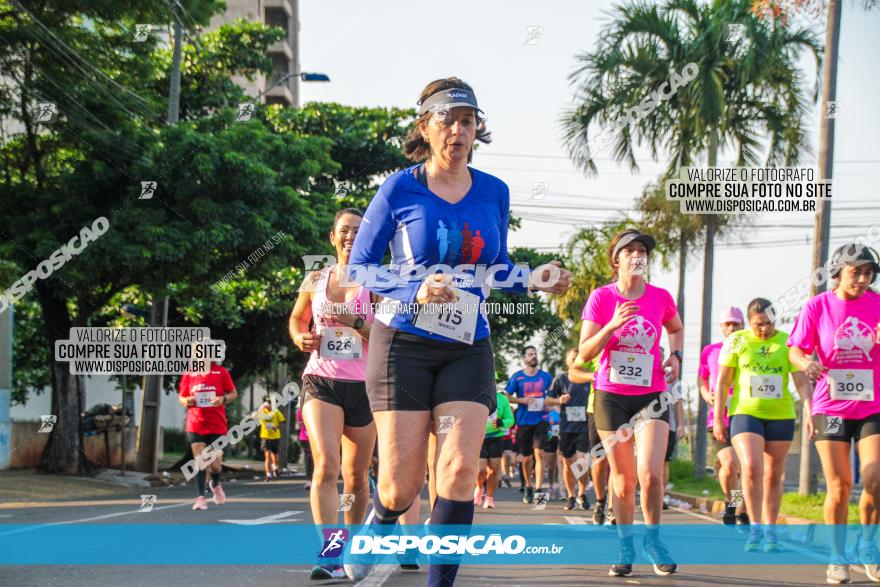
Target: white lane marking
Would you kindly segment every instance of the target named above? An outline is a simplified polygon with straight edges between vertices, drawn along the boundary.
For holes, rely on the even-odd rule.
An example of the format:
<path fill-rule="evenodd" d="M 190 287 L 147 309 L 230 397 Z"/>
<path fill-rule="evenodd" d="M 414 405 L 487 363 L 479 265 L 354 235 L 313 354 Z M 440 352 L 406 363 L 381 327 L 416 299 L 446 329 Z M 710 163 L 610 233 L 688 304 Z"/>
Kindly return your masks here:
<path fill-rule="evenodd" d="M 53 526 L 73 524 L 83 522 L 88 522 L 139 513 L 139 510 L 132 510 L 128 511 L 120 512 L 86 518 L 56 522 L 42 524 L 7 532 L 0 532 L 0 535 L 6 535 L 49 527 Z M 151 511 L 156 511 L 181 507 L 191 505 L 191 501 L 167 506 L 153 507 Z M 248 492 L 234 497 L 244 497 L 267 492 Z"/>
<path fill-rule="evenodd" d="M 362 587 L 381 587 L 394 573 L 398 567 L 397 565 L 387 564 L 382 564 L 378 565 L 375 565 L 372 571 L 369 575 L 354 585 Z"/>
<path fill-rule="evenodd" d="M 241 525 L 258 525 L 276 523 L 294 522 L 297 520 L 285 519 L 293 516 L 297 516 L 303 513 L 303 511 L 286 511 L 254 519 L 221 519 L 217 521 Z"/>

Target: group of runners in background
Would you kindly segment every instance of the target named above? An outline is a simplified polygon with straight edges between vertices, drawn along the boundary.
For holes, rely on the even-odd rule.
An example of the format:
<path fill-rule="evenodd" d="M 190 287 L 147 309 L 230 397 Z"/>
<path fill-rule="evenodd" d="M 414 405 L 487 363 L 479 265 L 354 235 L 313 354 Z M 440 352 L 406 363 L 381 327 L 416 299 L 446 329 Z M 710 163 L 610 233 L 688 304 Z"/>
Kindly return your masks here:
<path fill-rule="evenodd" d="M 526 282 L 505 279 L 518 269 L 507 256 L 508 188 L 501 180 L 469 166 L 474 141 L 490 142 L 484 116 L 470 87 L 456 77 L 433 81 L 421 93 L 419 116 L 402 148 L 417 164 L 388 176 L 364 213 L 350 207 L 339 211 L 329 234 L 337 263 L 307 276 L 289 319 L 293 345 L 310 356 L 302 378 L 302 415 L 313 459 L 310 498 L 315 525 L 337 526 L 340 471 L 344 493 L 355 496 L 343 522 L 377 534 L 389 525 L 419 523 L 419 496 L 428 482 L 430 524 L 472 525 L 476 506 L 492 510 L 497 486 L 510 483 L 518 463 L 524 502 L 531 504 L 544 489 L 545 471 L 552 486 L 557 452 L 561 453 L 566 509 L 589 509 L 588 483 L 595 493 L 594 524 L 614 522 L 621 550 L 609 574 L 628 576 L 635 556 L 633 528 L 637 494 L 646 527 L 642 548 L 657 575 L 673 574 L 678 567 L 659 535 L 669 460 L 686 429 L 682 404 L 669 401 L 668 388 L 679 381 L 684 350 L 684 329 L 672 294 L 644 280 L 655 239 L 632 228 L 614 236 L 607 253 L 611 280 L 584 299 L 578 345 L 566 353 L 566 371 L 554 377 L 539 368 L 536 348 L 523 349 L 523 369 L 513 374 L 502 391 L 496 385 L 493 352 L 486 313 L 460 313 L 455 327 L 444 331 L 438 314 L 418 314 L 413 307 L 483 301 L 490 290 L 463 274 L 431 274 L 417 281 L 402 277 L 363 284 L 361 268 L 379 269 L 389 248 L 394 266 L 471 264 L 501 268 L 492 284 L 508 292 L 564 294 L 571 275 L 556 262 L 533 270 Z M 874 250 L 852 243 L 834 251 L 834 288 L 807 301 L 789 334 L 775 328 L 768 299 L 756 298 L 747 304 L 745 313 L 730 307 L 719 318 L 724 339 L 701 350 L 699 394 L 711 407 L 709 419 L 719 481 L 729 503 L 741 488 L 745 512 L 731 505 L 722 514 L 723 523 L 748 527 L 745 549 L 772 552 L 780 547 L 774 528 L 781 506 L 783 465 L 795 431 L 795 404 L 789 377 L 813 415 L 801 430 L 815 439 L 828 489 L 826 523 L 845 524 L 851 486 L 850 443 L 856 441 L 862 474 L 860 557 L 872 581 L 880 582 L 875 534 L 880 515 L 880 321 L 880 296 L 869 288 L 880 270 Z M 187 409 L 187 428 L 195 455 L 226 430 L 224 404 L 235 399 L 226 369 L 216 365 L 216 373 L 183 377 L 179 400 Z M 371 565 L 324 560 L 312 570 L 312 579 L 367 577 Z M 826 580 L 848 582 L 844 532 L 837 533 Z M 459 566 L 452 564 L 430 564 L 427 585 L 453 585 Z M 585 472 L 575 465 L 595 446 L 618 435 L 612 449 Z M 223 501 L 218 458 L 209 484 L 217 504 Z M 619 433 L 639 413 L 651 415 L 624 440 Z M 371 506 L 369 474 L 377 446 L 379 468 Z M 205 509 L 205 472 L 198 478 L 198 509 Z M 273 472 L 272 443 L 265 443 L 267 479 Z M 271 412 L 262 420 L 268 433 L 280 423 Z M 666 330 L 668 354 L 661 349 L 661 331 Z"/>

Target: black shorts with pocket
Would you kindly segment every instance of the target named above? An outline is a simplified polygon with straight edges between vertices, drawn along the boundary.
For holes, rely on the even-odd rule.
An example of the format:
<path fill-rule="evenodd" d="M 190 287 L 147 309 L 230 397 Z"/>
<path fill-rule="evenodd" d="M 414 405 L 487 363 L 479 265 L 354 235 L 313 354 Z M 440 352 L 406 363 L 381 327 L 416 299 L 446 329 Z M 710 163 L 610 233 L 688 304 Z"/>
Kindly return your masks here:
<path fill-rule="evenodd" d="M 629 423 L 635 415 L 646 409 L 645 419 L 653 419 L 669 423 L 669 414 L 671 403 L 671 397 L 663 410 L 663 401 L 659 399 L 662 392 L 653 392 L 637 395 L 625 395 L 596 389 L 594 408 L 594 418 L 597 430 L 602 431 L 615 431 L 625 424 Z"/>
<path fill-rule="evenodd" d="M 665 457 L 665 462 L 671 462 L 672 458 L 674 454 L 677 443 L 678 438 L 676 432 L 672 430 L 669 431 L 667 447 Z"/>
<path fill-rule="evenodd" d="M 271 452 L 277 454 L 279 450 L 280 439 L 271 439 L 261 438 L 261 451 L 266 452 Z"/>
<path fill-rule="evenodd" d="M 364 382 L 333 379 L 316 375 L 307 374 L 303 376 L 302 402 L 304 406 L 306 402 L 316 399 L 342 408 L 344 415 L 344 426 L 361 427 L 369 425 L 373 420 Z"/>
<path fill-rule="evenodd" d="M 588 453 L 590 448 L 589 441 L 588 432 L 561 432 L 559 436 L 559 448 L 564 458 L 570 458 L 574 456 L 576 452 Z"/>
<path fill-rule="evenodd" d="M 504 451 L 504 437 L 498 436 L 500 437 L 488 437 L 484 438 L 480 451 L 480 459 L 492 459 L 501 458 Z"/>
<path fill-rule="evenodd" d="M 189 444 L 202 443 L 207 445 L 211 445 L 214 441 L 224 435 L 220 434 L 200 434 L 193 432 L 187 431 L 186 433 Z"/>
<path fill-rule="evenodd" d="M 430 411 L 440 404 L 456 401 L 474 402 L 486 406 L 490 414 L 496 409 L 497 403 L 493 350 L 489 336 L 474 342 L 473 346 L 463 343 L 430 339 L 390 327 L 380 322 L 374 322 L 370 335 L 366 373 L 367 393 L 373 411 Z"/>
<path fill-rule="evenodd" d="M 596 421 L 594 413 L 590 413 L 588 418 L 589 420 L 589 427 L 588 436 L 590 451 L 595 446 L 601 443 L 601 439 L 598 433 L 596 426 Z"/>
<path fill-rule="evenodd" d="M 814 441 L 839 441 L 848 443 L 852 440 L 858 441 L 862 438 L 880 434 L 880 412 L 861 419 L 848 419 L 838 416 L 831 416 L 823 414 L 816 414 L 812 416 L 814 432 Z"/>
<path fill-rule="evenodd" d="M 518 426 L 516 434 L 517 447 L 520 455 L 524 456 L 533 456 L 535 449 L 543 449 L 549 426 L 548 422 L 539 422 L 538 424 L 532 425 L 522 425 Z"/>

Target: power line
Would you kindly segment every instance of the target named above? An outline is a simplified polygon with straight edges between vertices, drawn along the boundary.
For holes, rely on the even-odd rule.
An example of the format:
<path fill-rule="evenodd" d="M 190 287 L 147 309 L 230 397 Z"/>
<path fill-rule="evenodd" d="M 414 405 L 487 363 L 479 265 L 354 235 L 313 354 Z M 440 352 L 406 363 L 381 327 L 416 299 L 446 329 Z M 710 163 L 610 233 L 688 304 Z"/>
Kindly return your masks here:
<path fill-rule="evenodd" d="M 486 156 L 517 158 L 550 159 L 572 161 L 568 156 L 533 154 L 505 153 L 489 152 L 483 152 L 479 149 L 476 154 Z M 855 160 L 835 159 L 833 163 L 860 164 L 876 164 L 880 163 L 880 159 L 865 159 Z M 619 160 L 609 157 L 594 157 L 591 159 L 615 162 Z M 635 158 L 640 162 L 662 164 L 652 159 L 643 159 Z"/>

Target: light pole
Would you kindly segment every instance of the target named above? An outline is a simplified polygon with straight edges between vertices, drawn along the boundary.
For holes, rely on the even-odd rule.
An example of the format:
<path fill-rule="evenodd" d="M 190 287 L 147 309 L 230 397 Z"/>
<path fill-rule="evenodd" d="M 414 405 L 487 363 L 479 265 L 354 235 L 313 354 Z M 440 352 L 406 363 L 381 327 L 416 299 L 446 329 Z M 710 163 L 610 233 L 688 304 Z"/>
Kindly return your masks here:
<path fill-rule="evenodd" d="M 267 87 L 254 98 L 259 99 L 268 92 L 290 78 L 298 76 L 302 82 L 330 82 L 330 78 L 326 74 L 320 73 L 298 72 L 294 72 L 281 77 Z"/>

